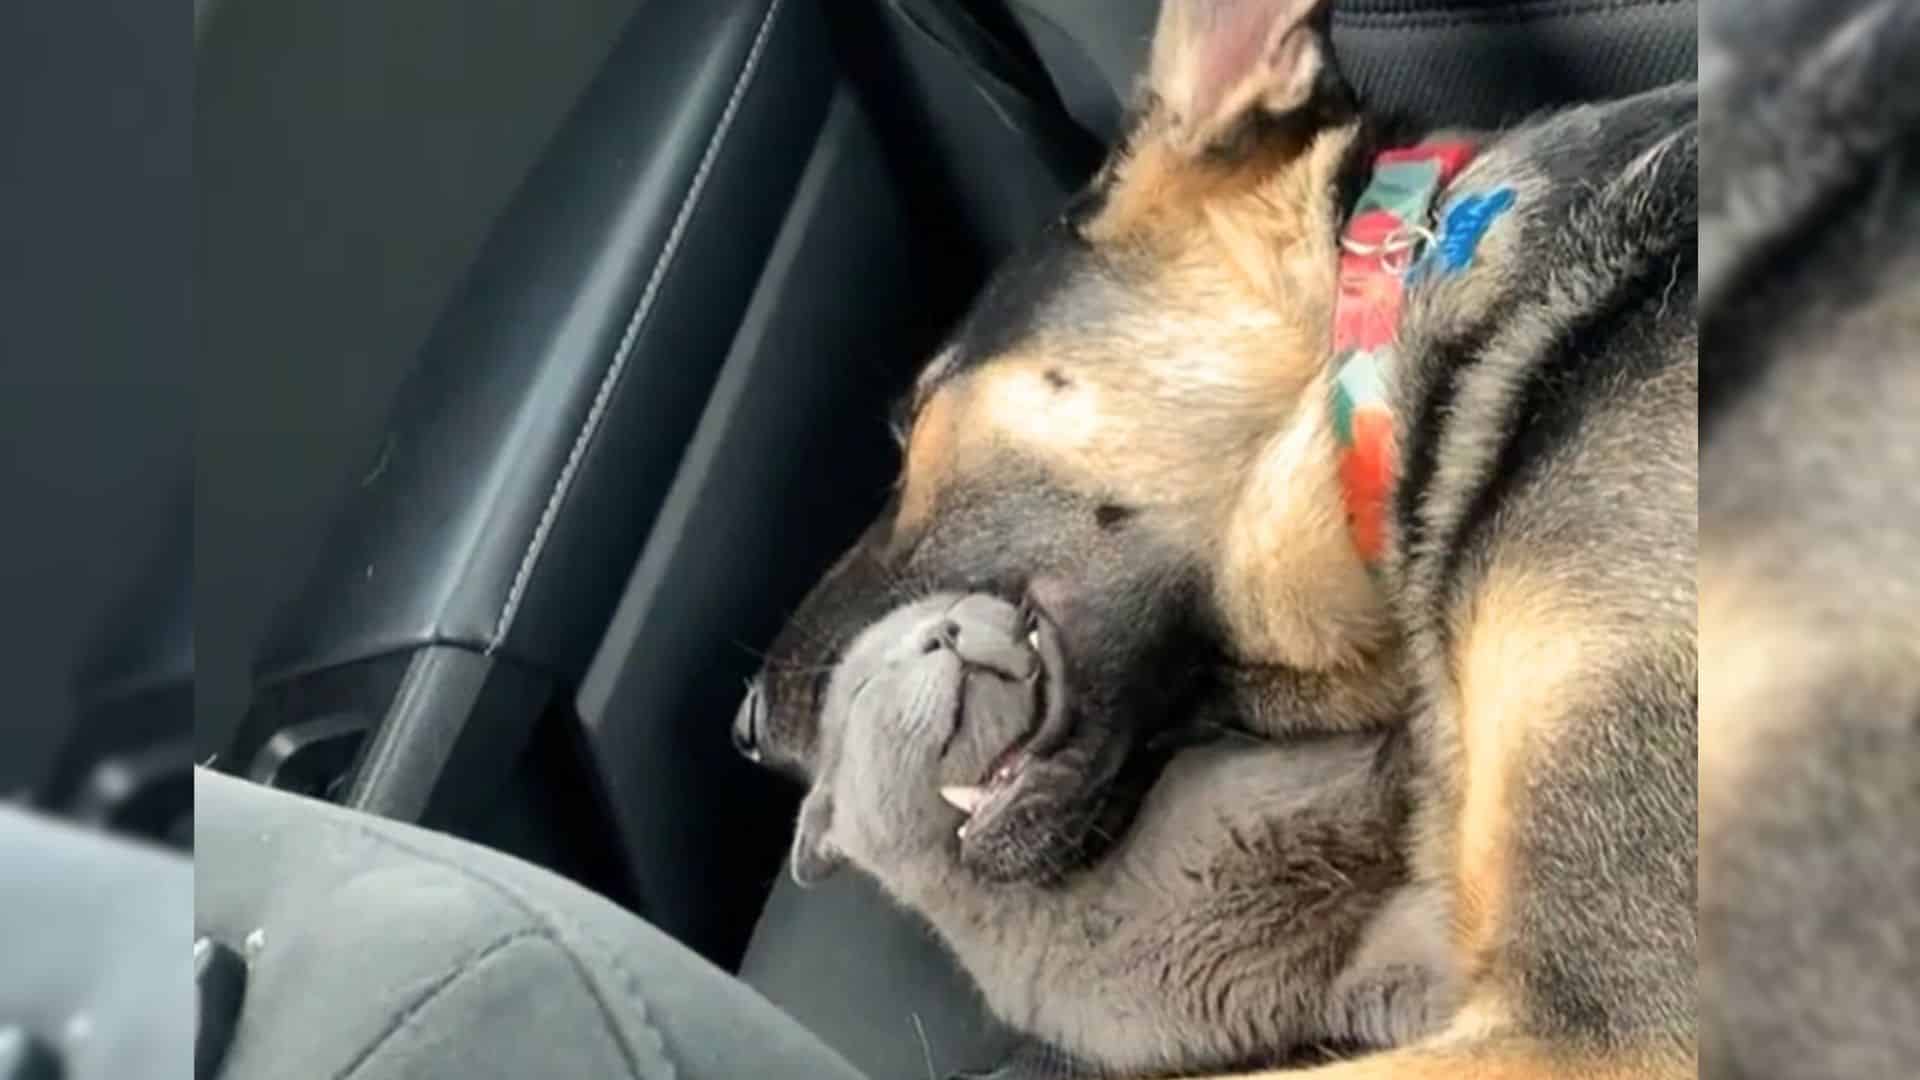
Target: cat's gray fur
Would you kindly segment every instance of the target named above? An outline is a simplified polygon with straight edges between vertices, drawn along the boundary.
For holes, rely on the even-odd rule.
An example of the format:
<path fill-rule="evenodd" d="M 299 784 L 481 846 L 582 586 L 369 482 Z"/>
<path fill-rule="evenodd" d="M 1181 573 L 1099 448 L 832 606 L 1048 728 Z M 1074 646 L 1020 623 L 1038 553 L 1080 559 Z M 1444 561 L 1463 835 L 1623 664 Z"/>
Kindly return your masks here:
<path fill-rule="evenodd" d="M 1305 1051 L 1385 1046 L 1406 1040 L 1444 1014 L 1444 943 L 1419 936 L 1438 921 L 1402 890 L 1407 874 L 1398 839 L 1407 811 L 1400 737 L 1377 734 L 1326 736 L 1270 746 L 1245 740 L 1186 748 L 1168 762 L 1129 829 L 1098 862 L 1051 883 L 984 881 L 960 863 L 955 833 L 964 817 L 939 796 L 940 785 L 973 782 L 1031 721 L 1019 658 L 1019 621 L 1012 606 L 991 597 L 939 595 L 900 608 L 861 634 L 832 675 L 823 713 L 823 751 L 803 813 L 795 860 L 816 875 L 822 858 L 851 862 L 931 923 L 974 978 L 993 1013 L 1098 1075 L 1133 1076 L 1283 1061 Z"/>

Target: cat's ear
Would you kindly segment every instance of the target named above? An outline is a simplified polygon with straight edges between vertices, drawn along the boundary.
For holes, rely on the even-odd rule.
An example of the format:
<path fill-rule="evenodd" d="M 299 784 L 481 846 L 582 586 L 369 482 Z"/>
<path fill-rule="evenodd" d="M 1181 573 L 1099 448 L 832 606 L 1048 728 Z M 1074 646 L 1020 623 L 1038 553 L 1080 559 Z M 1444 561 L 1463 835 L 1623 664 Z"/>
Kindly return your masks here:
<path fill-rule="evenodd" d="M 1345 90 L 1332 66 L 1325 28 L 1329 0 L 1164 0 L 1153 43 L 1146 84 L 1167 115 L 1166 135 L 1176 151 L 1196 155 L 1216 148 L 1261 118 L 1278 119 L 1302 113 Z"/>
<path fill-rule="evenodd" d="M 801 805 L 790 858 L 790 872 L 795 882 L 803 888 L 811 887 L 827 879 L 843 865 L 845 858 L 830 838 L 833 813 L 833 802 L 829 783 L 825 779 L 815 783 Z"/>

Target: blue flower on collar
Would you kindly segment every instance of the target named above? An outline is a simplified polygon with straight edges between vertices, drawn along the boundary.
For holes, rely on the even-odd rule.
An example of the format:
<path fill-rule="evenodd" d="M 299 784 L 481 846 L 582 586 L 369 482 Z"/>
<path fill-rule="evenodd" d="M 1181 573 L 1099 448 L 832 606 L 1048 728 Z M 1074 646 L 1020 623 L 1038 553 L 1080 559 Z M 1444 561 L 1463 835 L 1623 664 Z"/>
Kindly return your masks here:
<path fill-rule="evenodd" d="M 1471 264 L 1483 236 L 1492 223 L 1514 203 L 1515 195 L 1512 187 L 1502 187 L 1492 191 L 1465 196 L 1456 201 L 1446 212 L 1437 242 L 1431 254 L 1428 269 L 1446 273 L 1456 272 Z"/>

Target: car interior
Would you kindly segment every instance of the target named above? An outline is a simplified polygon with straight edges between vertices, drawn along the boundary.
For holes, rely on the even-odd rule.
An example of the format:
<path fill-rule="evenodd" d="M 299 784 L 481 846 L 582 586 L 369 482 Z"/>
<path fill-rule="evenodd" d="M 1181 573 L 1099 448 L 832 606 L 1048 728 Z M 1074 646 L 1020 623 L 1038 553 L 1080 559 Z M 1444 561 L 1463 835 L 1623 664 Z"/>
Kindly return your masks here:
<path fill-rule="evenodd" d="M 898 460 L 885 415 L 995 265 L 1062 209 L 1120 134 L 1158 6 L 1155 0 L 200 0 L 195 4 L 192 151 L 198 413 L 192 514 L 129 554 L 125 602 L 106 607 L 68 729 L 16 781 L 39 808 L 195 858 L 198 1076 L 935 1076 L 996 1067 L 1010 1045 L 936 941 L 856 874 L 801 891 L 783 870 L 798 790 L 743 761 L 728 738 L 743 683 L 788 612 L 886 499 Z M 1367 108 L 1432 127 L 1482 127 L 1694 76 L 1697 12 L 1692 0 L 1336 0 L 1330 17 L 1337 62 Z"/>

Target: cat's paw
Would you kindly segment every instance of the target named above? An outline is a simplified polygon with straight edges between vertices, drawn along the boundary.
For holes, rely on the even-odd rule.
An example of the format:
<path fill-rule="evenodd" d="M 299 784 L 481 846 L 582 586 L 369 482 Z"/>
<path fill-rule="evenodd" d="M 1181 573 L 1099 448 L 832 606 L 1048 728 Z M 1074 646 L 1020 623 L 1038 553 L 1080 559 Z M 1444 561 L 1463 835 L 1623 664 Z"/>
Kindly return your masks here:
<path fill-rule="evenodd" d="M 1434 971 L 1415 965 L 1396 965 L 1369 972 L 1364 976 L 1347 980 L 1337 989 L 1330 1024 L 1337 1038 L 1370 1048 L 1379 1049 L 1403 1045 L 1440 1028 L 1451 1014 L 1455 1004 L 1452 985 Z"/>

